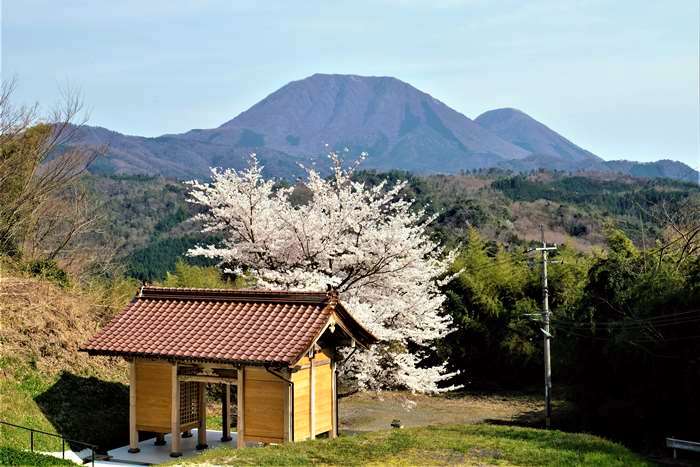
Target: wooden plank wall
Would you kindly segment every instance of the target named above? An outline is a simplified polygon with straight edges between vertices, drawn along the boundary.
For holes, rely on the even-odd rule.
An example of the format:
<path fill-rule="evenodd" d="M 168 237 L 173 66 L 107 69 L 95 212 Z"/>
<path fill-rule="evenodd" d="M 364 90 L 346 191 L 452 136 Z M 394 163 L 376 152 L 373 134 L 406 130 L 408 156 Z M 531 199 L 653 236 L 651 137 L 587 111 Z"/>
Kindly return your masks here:
<path fill-rule="evenodd" d="M 321 352 L 314 357 L 314 375 L 315 399 L 314 403 L 315 429 L 315 435 L 332 431 L 333 390 L 332 383 L 332 374 L 329 354 Z M 311 438 L 310 381 L 310 360 L 306 356 L 297 364 L 303 368 L 291 374 L 294 385 L 294 441 L 300 441 Z"/>
<path fill-rule="evenodd" d="M 259 441 L 269 443 L 282 443 L 284 439 L 284 427 L 285 393 L 288 389 L 288 384 L 260 367 L 245 367 L 244 412 L 245 427 L 244 425 L 245 441 Z"/>
<path fill-rule="evenodd" d="M 310 376 L 309 359 L 305 357 L 297 364 L 304 368 L 292 374 L 292 380 L 294 384 L 294 441 L 300 441 L 310 438 Z"/>
<path fill-rule="evenodd" d="M 333 400 L 332 393 L 332 378 L 331 367 L 330 362 L 314 367 L 315 389 L 315 430 L 317 435 L 326 432 L 331 431 L 332 427 L 332 404 Z M 319 357 L 323 357 L 321 354 Z"/>
<path fill-rule="evenodd" d="M 171 421 L 171 364 L 167 362 L 136 360 L 135 364 L 136 376 L 136 430 L 160 432 L 165 433 L 170 431 Z"/>

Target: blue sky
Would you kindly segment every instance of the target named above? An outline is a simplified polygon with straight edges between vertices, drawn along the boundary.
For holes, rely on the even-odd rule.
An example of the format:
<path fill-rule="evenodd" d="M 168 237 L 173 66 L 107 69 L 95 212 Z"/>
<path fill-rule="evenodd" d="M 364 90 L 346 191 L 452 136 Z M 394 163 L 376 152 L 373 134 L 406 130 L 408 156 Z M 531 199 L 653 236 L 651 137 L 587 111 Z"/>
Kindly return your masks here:
<path fill-rule="evenodd" d="M 650 1 L 439 0 L 311 1 L 199 1 L 171 0 L 69 1 L 3 0 L 2 5 L 2 76 L 18 78 L 18 100 L 48 105 L 56 101 L 59 88 L 68 83 L 81 89 L 90 112 L 90 123 L 125 133 L 149 136 L 219 126 L 286 83 L 318 72 L 394 76 L 428 93 L 471 118 L 491 108 L 517 107 L 604 159 L 625 158 L 646 161 L 669 157 L 699 167 L 700 100 L 699 89 L 699 4 L 698 0 Z"/>

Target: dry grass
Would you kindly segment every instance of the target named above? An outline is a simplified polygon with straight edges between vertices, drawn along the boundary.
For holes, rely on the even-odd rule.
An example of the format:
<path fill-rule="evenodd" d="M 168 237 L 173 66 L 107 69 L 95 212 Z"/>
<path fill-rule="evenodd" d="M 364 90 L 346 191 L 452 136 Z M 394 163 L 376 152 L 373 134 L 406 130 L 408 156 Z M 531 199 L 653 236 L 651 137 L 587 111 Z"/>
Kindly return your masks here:
<path fill-rule="evenodd" d="M 0 276 L 0 357 L 15 359 L 30 363 L 43 375 L 52 376 L 62 371 L 99 376 L 108 380 L 125 379 L 125 368 L 119 359 L 96 359 L 78 351 L 79 346 L 95 333 L 113 312 L 113 307 L 103 302 L 96 294 L 86 293 L 75 290 L 64 290 L 53 284 L 36 278 Z"/>
<path fill-rule="evenodd" d="M 67 436 L 71 438 L 100 444 L 113 437 L 111 430 L 120 432 L 122 423 L 117 423 L 113 410 L 123 411 L 124 394 L 128 393 L 123 384 L 128 379 L 125 362 L 114 358 L 95 358 L 78 351 L 79 347 L 101 327 L 134 293 L 128 284 L 107 287 L 99 286 L 81 289 L 77 287 L 65 289 L 45 280 L 26 276 L 6 262 L 0 261 L 0 411 L 2 419 L 13 423 Z M 0 426 L 0 445 L 23 449 L 28 447 L 27 432 Z M 39 450 L 60 450 L 60 440 L 39 434 L 34 441 Z M 93 418 L 107 416 L 115 417 L 115 427 L 106 427 L 100 432 Z"/>

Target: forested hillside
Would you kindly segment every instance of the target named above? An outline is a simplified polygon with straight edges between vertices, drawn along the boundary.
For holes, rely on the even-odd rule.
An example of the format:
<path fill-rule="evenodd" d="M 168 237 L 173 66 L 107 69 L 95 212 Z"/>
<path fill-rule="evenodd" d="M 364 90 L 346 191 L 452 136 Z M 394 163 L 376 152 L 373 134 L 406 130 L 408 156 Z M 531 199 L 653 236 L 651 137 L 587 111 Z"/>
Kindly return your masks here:
<path fill-rule="evenodd" d="M 662 179 L 649 180 L 607 175 L 576 176 L 540 171 L 525 175 L 514 175 L 508 172 L 484 171 L 461 175 L 417 176 L 397 171 L 388 173 L 358 172 L 356 178 L 372 184 L 386 178 L 392 181 L 405 180 L 409 182 L 405 195 L 438 216 L 432 226 L 435 235 L 449 245 L 456 245 L 464 241 L 468 227 L 476 227 L 485 240 L 503 243 L 511 251 L 523 251 L 531 241 L 540 239 L 539 225 L 543 223 L 548 242 L 564 244 L 576 251 L 588 252 L 603 245 L 605 225 L 614 225 L 621 229 L 639 246 L 652 246 L 659 237 L 666 222 L 665 216 L 687 201 L 700 198 L 700 188 L 692 184 Z M 115 250 L 115 262 L 126 270 L 127 275 L 146 281 L 160 280 L 191 247 L 204 240 L 198 225 L 190 220 L 197 209 L 187 201 L 187 186 L 182 182 L 159 177 L 131 176 L 86 176 L 87 181 L 102 211 L 102 227 L 105 237 L 100 239 Z M 202 258 L 188 258 L 192 264 L 207 264 Z M 298 200 L 303 203 L 304 191 L 299 189 Z"/>

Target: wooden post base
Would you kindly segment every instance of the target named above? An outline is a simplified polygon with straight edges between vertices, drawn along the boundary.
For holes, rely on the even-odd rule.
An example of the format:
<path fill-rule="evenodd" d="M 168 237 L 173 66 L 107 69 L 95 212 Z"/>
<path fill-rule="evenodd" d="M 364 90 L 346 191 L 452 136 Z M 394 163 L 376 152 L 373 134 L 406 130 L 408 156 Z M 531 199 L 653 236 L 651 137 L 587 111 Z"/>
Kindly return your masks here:
<path fill-rule="evenodd" d="M 204 443 L 206 444 L 197 444 L 196 446 L 196 450 L 203 450 L 208 448 L 208 444 Z"/>
<path fill-rule="evenodd" d="M 140 448 L 129 448 L 128 451 L 128 453 L 135 454 L 133 453 L 138 453 L 140 452 Z"/>
<path fill-rule="evenodd" d="M 171 452 L 169 455 L 169 456 L 175 458 L 183 456 L 181 452 Z"/>

